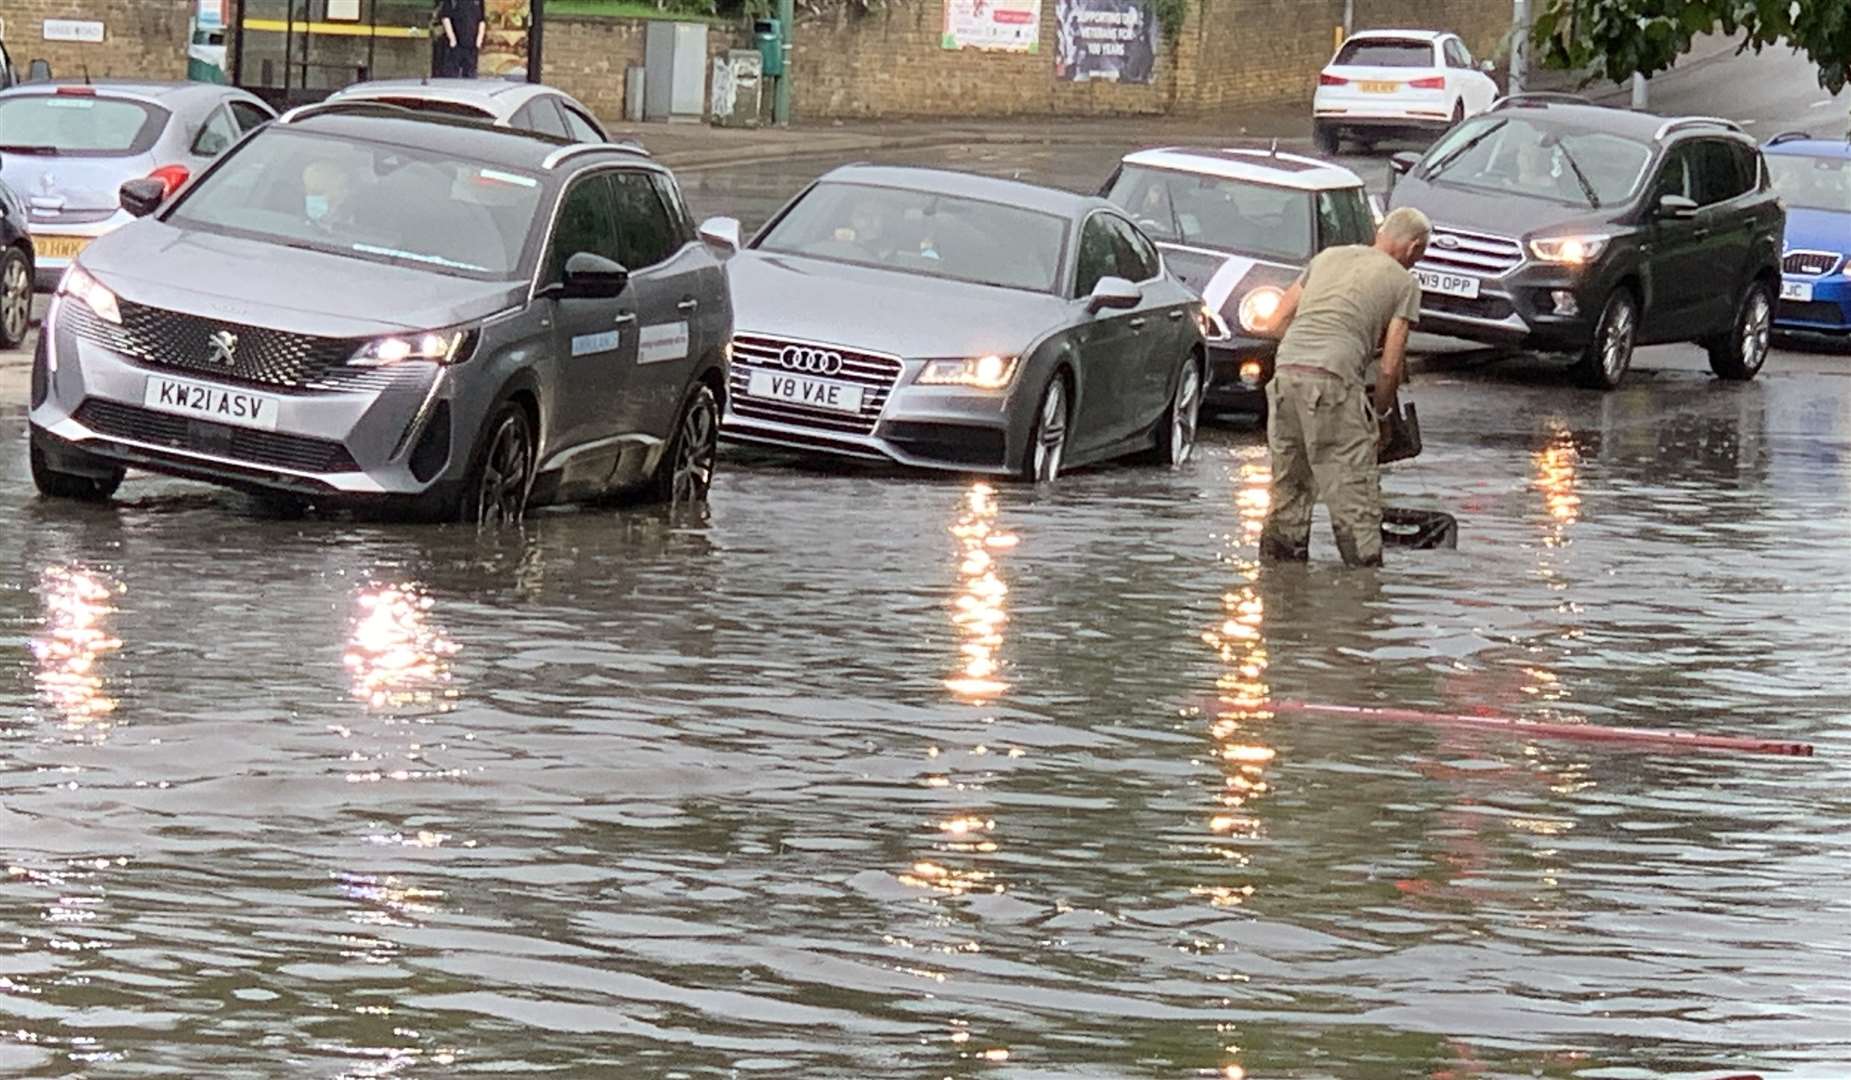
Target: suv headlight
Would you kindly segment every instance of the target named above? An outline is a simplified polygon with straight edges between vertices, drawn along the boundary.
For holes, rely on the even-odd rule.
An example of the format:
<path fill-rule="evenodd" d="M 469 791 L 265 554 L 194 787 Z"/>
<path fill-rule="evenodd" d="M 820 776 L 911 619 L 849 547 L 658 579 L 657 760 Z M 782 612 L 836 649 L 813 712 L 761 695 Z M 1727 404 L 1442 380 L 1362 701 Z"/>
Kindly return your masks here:
<path fill-rule="evenodd" d="M 1279 312 L 1285 294 L 1283 289 L 1271 285 L 1264 285 L 1249 291 L 1242 299 L 1238 308 L 1237 317 L 1242 329 L 1249 333 L 1258 333 L 1270 328 Z"/>
<path fill-rule="evenodd" d="M 411 361 L 425 361 L 447 364 L 461 363 L 468 358 L 473 348 L 475 336 L 473 331 L 462 329 L 451 329 L 417 334 L 387 336 L 367 341 L 348 361 L 349 366 L 376 367 Z"/>
<path fill-rule="evenodd" d="M 116 296 L 77 264 L 72 263 L 61 278 L 57 290 L 58 295 L 73 298 L 82 302 L 98 317 L 118 326 L 122 323 L 119 305 Z"/>
<path fill-rule="evenodd" d="M 1018 357 L 991 354 L 975 358 L 939 359 L 928 361 L 916 381 L 922 385 L 957 385 L 989 390 L 1003 389 L 1008 386 L 1018 365 Z"/>
<path fill-rule="evenodd" d="M 1535 237 L 1529 241 L 1530 250 L 1538 260 L 1547 263 L 1575 266 L 1585 265 L 1597 259 L 1609 244 L 1611 237 L 1604 235 L 1579 235 L 1575 236 Z"/>

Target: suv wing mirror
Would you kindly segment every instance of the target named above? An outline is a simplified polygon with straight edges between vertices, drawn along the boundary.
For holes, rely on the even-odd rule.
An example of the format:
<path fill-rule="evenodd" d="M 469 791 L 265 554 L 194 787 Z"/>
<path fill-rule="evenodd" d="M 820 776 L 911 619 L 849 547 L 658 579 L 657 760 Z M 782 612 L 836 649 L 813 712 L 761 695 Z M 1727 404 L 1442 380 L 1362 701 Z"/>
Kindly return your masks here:
<path fill-rule="evenodd" d="M 1658 217 L 1679 219 L 1693 216 L 1699 208 L 1698 204 L 1688 197 L 1672 194 L 1668 194 L 1661 197 L 1657 207 Z"/>
<path fill-rule="evenodd" d="M 699 235 L 704 242 L 729 254 L 739 251 L 742 246 L 740 222 L 736 218 L 726 217 L 716 217 L 704 221 L 699 228 Z"/>
<path fill-rule="evenodd" d="M 168 191 L 166 183 L 161 179 L 150 177 L 141 177 L 126 181 L 119 187 L 119 205 L 126 211 L 136 218 L 146 217 L 154 213 L 166 199 Z"/>
<path fill-rule="evenodd" d="M 1099 279 L 1088 298 L 1087 307 L 1088 314 L 1097 314 L 1104 310 L 1129 310 L 1137 307 L 1143 300 L 1142 291 L 1133 283 L 1120 277 L 1108 276 Z"/>
<path fill-rule="evenodd" d="M 627 289 L 629 273 L 626 268 L 612 260 L 589 252 L 578 252 L 568 257 L 564 270 L 564 280 L 554 288 L 553 294 L 560 299 L 610 299 L 618 297 Z"/>
<path fill-rule="evenodd" d="M 1419 161 L 1421 157 L 1419 153 L 1408 151 L 1400 151 L 1391 156 L 1389 163 L 1391 171 L 1397 175 L 1407 175 Z"/>

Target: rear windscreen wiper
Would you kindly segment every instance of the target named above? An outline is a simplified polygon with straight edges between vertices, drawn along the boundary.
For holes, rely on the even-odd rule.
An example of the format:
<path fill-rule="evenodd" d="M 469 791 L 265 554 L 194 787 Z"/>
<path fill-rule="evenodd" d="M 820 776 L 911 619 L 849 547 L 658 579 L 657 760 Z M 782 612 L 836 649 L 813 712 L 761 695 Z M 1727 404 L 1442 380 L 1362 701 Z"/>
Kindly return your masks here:
<path fill-rule="evenodd" d="M 1489 125 L 1486 129 L 1459 145 L 1423 171 L 1423 178 L 1428 179 L 1434 178 L 1466 153 L 1480 144 L 1507 124 L 1509 120 L 1501 119 Z"/>

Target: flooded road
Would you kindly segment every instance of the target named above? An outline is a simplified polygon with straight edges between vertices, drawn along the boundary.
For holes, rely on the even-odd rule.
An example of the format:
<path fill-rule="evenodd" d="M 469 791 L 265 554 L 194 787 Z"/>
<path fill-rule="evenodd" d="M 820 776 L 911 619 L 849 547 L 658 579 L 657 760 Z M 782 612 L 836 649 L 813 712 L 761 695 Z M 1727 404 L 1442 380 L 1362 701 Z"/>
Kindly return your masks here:
<path fill-rule="evenodd" d="M 1569 390 L 1558 372 L 1496 369 L 1425 376 L 1416 386 L 1429 448 L 1387 480 L 1393 504 L 1449 508 L 1462 522 L 1457 552 L 1392 553 L 1383 573 L 1340 570 L 1321 519 L 1309 569 L 1256 565 L 1268 463 L 1254 431 L 1224 427 L 1182 472 L 1126 467 L 1079 472 L 1048 491 L 727 457 L 706 516 L 645 511 L 540 514 L 519 534 L 263 518 L 241 496 L 137 477 L 108 508 L 40 504 L 29 493 L 23 411 L 0 412 L 0 626 L 7 657 L 0 685 L 0 1074 L 15 1076 L 1571 1077 L 1842 1076 L 1851 1055 L 1851 741 L 1844 676 L 1851 658 L 1851 379 L 1778 373 L 1741 387 L 1678 371 L 1648 372 L 1609 397 Z M 1679 755 L 1273 713 L 1279 697 L 1808 739 L 1812 760 Z"/>

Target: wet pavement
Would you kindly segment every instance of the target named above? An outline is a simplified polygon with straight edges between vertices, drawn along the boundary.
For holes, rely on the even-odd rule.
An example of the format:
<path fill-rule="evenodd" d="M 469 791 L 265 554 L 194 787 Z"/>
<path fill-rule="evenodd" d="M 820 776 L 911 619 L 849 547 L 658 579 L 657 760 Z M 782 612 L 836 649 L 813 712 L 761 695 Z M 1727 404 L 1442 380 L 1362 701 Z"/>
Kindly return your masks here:
<path fill-rule="evenodd" d="M 1388 479 L 1392 502 L 1457 514 L 1457 552 L 1397 553 L 1382 573 L 1342 571 L 1320 524 L 1312 567 L 1262 570 L 1254 560 L 1268 467 L 1257 432 L 1223 426 L 1181 472 L 1126 466 L 1076 473 L 1047 490 L 727 457 L 708 513 L 545 512 L 519 533 L 263 518 L 242 496 L 142 477 L 102 509 L 40 503 L 29 492 L 22 409 L 0 411 L 0 628 L 11 656 L 0 684 L 0 1075 L 1254 1077 L 1839 1075 L 1851 1054 L 1851 798 L 1845 671 L 1851 664 L 1851 379 L 1787 371 L 1738 387 L 1663 365 L 1612 396 L 1575 390 L 1553 369 L 1461 364 L 1417 382 L 1428 450 Z M 1677 754 L 1274 713 L 1279 697 L 1808 739 L 1812 760 Z"/>

